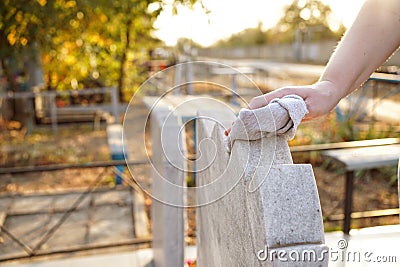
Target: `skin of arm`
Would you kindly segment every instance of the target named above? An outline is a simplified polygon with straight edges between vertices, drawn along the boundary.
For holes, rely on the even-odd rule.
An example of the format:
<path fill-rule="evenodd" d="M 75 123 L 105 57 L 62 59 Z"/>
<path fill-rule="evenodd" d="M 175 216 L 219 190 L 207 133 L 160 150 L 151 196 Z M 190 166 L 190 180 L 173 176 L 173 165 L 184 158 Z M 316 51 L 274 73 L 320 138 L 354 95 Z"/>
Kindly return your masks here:
<path fill-rule="evenodd" d="M 248 105 L 249 109 L 254 109 L 262 107 L 268 104 L 273 98 L 280 98 L 289 94 L 295 94 L 300 96 L 305 100 L 309 113 L 303 120 L 310 120 L 329 113 L 338 103 L 341 99 L 349 94 L 360 86 L 379 67 L 396 51 L 400 44 L 400 0 L 366 0 L 353 24 L 348 30 L 332 55 L 325 69 L 318 82 L 312 85 L 306 86 L 290 86 L 281 88 L 269 93 L 253 98 Z"/>

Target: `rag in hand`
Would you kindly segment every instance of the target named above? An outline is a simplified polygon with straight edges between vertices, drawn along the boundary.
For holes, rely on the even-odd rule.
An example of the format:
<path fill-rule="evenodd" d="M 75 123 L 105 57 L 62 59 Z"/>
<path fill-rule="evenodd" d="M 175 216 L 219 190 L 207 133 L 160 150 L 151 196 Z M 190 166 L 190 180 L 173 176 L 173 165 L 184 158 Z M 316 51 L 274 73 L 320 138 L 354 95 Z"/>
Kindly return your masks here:
<path fill-rule="evenodd" d="M 252 110 L 244 108 L 240 110 L 237 120 L 234 123 L 226 140 L 227 149 L 230 153 L 235 140 L 257 140 L 265 137 L 278 136 L 283 136 L 288 140 L 293 138 L 299 125 L 303 118 L 308 112 L 305 102 L 300 96 L 294 95 L 288 95 L 281 98 L 274 99 L 267 105 L 261 108 Z"/>

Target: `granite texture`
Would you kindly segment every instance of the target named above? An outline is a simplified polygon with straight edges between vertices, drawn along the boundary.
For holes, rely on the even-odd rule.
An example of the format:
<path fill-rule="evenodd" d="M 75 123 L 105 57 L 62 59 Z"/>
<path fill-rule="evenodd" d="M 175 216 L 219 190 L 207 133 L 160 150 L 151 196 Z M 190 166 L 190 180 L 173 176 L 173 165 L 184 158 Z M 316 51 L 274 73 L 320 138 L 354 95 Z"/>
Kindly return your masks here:
<path fill-rule="evenodd" d="M 311 166 L 293 164 L 289 150 L 284 136 L 275 136 L 252 141 L 236 140 L 230 154 L 223 149 L 223 129 L 224 123 L 220 124 L 209 120 L 205 121 L 200 120 L 197 125 L 197 141 L 199 146 L 202 142 L 202 152 L 199 164 L 210 165 L 197 174 L 197 186 L 206 186 L 214 181 L 216 177 L 222 176 L 229 185 L 222 183 L 213 191 L 209 190 L 197 191 L 197 203 L 204 203 L 206 199 L 211 203 L 197 208 L 197 230 L 198 266 L 327 266 L 329 257 L 321 252 L 329 249 L 324 244 L 324 236 L 321 209 L 316 185 Z M 284 250 L 287 255 L 296 255 L 303 252 L 313 251 L 317 256 L 317 260 L 311 259 L 289 259 L 277 258 L 260 260 L 257 253 L 266 248 L 270 250 Z M 212 118 L 213 114 L 218 114 L 218 120 L 230 121 L 222 116 L 223 112 L 205 111 L 198 114 Z M 236 183 L 230 190 L 229 178 Z M 213 201 L 214 196 L 224 195 L 217 200 Z"/>

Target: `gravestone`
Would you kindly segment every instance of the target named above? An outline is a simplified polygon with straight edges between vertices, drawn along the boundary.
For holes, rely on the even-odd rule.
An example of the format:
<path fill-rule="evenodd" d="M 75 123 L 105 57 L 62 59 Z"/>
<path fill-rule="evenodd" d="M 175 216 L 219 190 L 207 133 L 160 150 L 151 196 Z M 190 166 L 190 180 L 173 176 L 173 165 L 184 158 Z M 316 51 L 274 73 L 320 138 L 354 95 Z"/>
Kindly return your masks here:
<path fill-rule="evenodd" d="M 199 111 L 197 123 L 197 146 L 200 150 L 199 165 L 208 167 L 197 172 L 197 186 L 201 187 L 218 181 L 221 198 L 217 199 L 209 198 L 218 194 L 208 191 L 197 191 L 197 203 L 209 203 L 197 208 L 197 266 L 327 266 L 329 249 L 324 244 L 324 230 L 318 193 L 311 165 L 307 164 L 293 164 L 288 145 L 284 137 L 275 136 L 254 141 L 235 140 L 231 153 L 227 152 L 223 138 L 223 130 L 230 126 L 235 116 L 227 110 Z M 225 184 L 231 184 L 232 179 L 238 179 L 236 184 L 232 189 L 219 181 L 231 181 Z"/>

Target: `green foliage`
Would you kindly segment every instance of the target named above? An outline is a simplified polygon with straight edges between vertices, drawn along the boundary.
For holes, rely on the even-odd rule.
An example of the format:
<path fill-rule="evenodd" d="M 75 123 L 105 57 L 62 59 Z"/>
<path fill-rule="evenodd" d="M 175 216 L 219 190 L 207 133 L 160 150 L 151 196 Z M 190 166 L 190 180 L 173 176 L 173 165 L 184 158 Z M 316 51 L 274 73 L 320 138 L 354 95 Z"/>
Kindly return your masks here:
<path fill-rule="evenodd" d="M 69 19 L 74 16 L 74 9 L 76 5 L 75 1 L 54 0 L 48 3 L 46 0 L 26 1 L 19 1 L 5 0 L 0 2 L 0 52 L 1 68 L 4 74 L 8 79 L 10 83 L 10 87 L 13 91 L 16 87 L 13 76 L 16 72 L 22 70 L 27 57 L 36 53 L 37 44 L 43 45 L 48 43 L 48 40 L 52 38 L 57 29 L 64 29 L 68 24 Z"/>
<path fill-rule="evenodd" d="M 275 27 L 268 30 L 263 30 L 261 22 L 256 28 L 250 28 L 238 33 L 234 34 L 226 40 L 221 40 L 214 45 L 217 47 L 237 47 L 261 45 L 271 43 L 293 43 L 296 39 L 299 41 L 317 41 L 331 39 L 338 39 L 343 35 L 345 28 L 342 24 L 336 32 L 332 31 L 329 26 L 329 18 L 331 11 L 330 7 L 319 0 L 294 0 L 291 5 L 287 6 L 284 11 L 284 14 Z"/>
<path fill-rule="evenodd" d="M 98 86 L 119 86 L 121 98 L 132 92 L 146 77 L 144 73 L 144 64 L 148 59 L 148 50 L 161 45 L 161 42 L 152 36 L 153 24 L 165 5 L 164 0 L 117 0 L 113 1 L 105 0 L 25 0 L 3 0 L 0 4 L 0 50 L 1 68 L 11 82 L 13 73 L 23 69 L 27 54 L 38 52 L 31 48 L 39 47 L 46 84 L 48 88 L 57 90 Z M 193 5 L 197 0 L 176 0 L 173 5 Z"/>
<path fill-rule="evenodd" d="M 268 35 L 268 33 L 262 29 L 262 23 L 260 22 L 256 28 L 249 28 L 242 31 L 238 33 L 232 35 L 229 39 L 225 40 L 222 40 L 216 43 L 215 47 L 238 47 L 258 45 L 266 44 L 269 40 Z"/>
<path fill-rule="evenodd" d="M 50 128 L 35 128 L 31 135 L 26 135 L 26 131 L 22 130 L 8 130 L 3 128 L 0 135 L 0 164 L 3 166 L 13 167 L 20 166 L 71 163 L 80 163 L 91 162 L 95 160 L 107 160 L 111 158 L 110 153 L 107 149 L 107 144 L 103 142 L 106 138 L 106 133 L 103 131 L 94 132 L 91 125 L 81 125 L 77 124 L 66 127 L 61 127 L 56 135 L 52 132 Z"/>
<path fill-rule="evenodd" d="M 391 123 L 379 122 L 361 122 L 352 117 L 344 120 L 338 120 L 336 114 L 332 112 L 328 116 L 304 123 L 300 125 L 297 131 L 296 136 L 290 143 L 291 146 L 300 145 L 319 144 L 340 142 L 375 139 L 386 138 L 399 138 L 400 134 L 396 127 L 396 122 Z"/>
<path fill-rule="evenodd" d="M 188 48 L 194 49 L 198 49 L 203 47 L 199 44 L 195 42 L 191 39 L 187 38 L 180 38 L 177 41 L 177 45 L 176 43 L 175 48 L 178 52 L 183 53 L 187 53 Z"/>
<path fill-rule="evenodd" d="M 331 13 L 331 10 L 329 6 L 318 0 L 294 0 L 291 5 L 286 7 L 284 15 L 280 20 L 278 24 L 273 31 L 277 34 L 277 41 L 284 42 L 292 42 L 297 38 L 310 41 L 317 41 L 327 39 L 338 39 L 343 33 L 345 27 L 341 27 L 339 32 L 333 32 L 329 26 L 329 17 Z"/>

